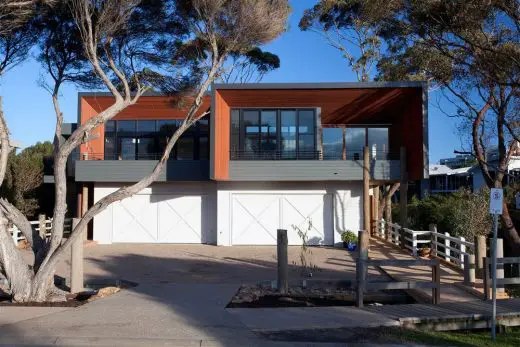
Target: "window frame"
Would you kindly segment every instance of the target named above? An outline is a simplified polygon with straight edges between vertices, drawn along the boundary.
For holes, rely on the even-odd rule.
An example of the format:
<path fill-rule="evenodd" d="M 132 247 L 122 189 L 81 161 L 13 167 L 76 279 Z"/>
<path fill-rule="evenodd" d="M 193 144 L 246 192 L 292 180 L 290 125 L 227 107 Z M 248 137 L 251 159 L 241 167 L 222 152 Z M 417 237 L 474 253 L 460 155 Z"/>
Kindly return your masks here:
<path fill-rule="evenodd" d="M 256 107 L 241 107 L 239 108 L 231 108 L 229 113 L 230 119 L 230 137 L 233 133 L 233 123 L 231 119 L 234 111 L 238 111 L 238 122 L 239 126 L 238 133 L 238 153 L 243 153 L 245 152 L 244 146 L 245 144 L 244 111 L 250 111 L 257 112 L 259 124 L 258 129 L 258 148 L 261 149 L 262 139 L 261 123 L 262 117 L 262 111 L 276 111 L 276 148 L 275 152 L 277 156 L 282 157 L 281 143 L 282 139 L 281 132 L 282 127 L 281 122 L 281 116 L 283 111 L 295 111 L 295 117 L 296 136 L 295 141 L 296 143 L 295 158 L 282 158 L 285 160 L 296 160 L 301 158 L 300 147 L 300 112 L 304 111 L 308 111 L 312 112 L 313 120 L 312 136 L 313 142 L 313 152 L 317 152 L 318 144 L 317 138 L 318 130 L 318 119 L 319 115 L 317 109 L 309 107 L 297 108 Z M 230 138 L 230 148 L 228 149 L 231 153 L 231 160 L 245 160 L 240 158 L 240 154 L 238 156 L 238 158 L 233 158 L 233 150 L 231 146 L 233 142 Z M 260 156 L 264 152 L 260 150 L 259 152 Z M 271 153 L 274 151 L 265 151 L 265 153 Z M 308 136 L 312 135 L 308 132 Z"/>
<path fill-rule="evenodd" d="M 114 153 L 107 155 L 106 144 L 106 139 L 103 144 L 104 155 L 103 156 L 105 160 L 121 160 L 121 151 L 120 138 L 130 138 L 134 139 L 135 145 L 135 154 L 133 159 L 123 159 L 126 160 L 152 160 L 146 156 L 144 159 L 139 157 L 139 140 L 143 138 L 153 138 L 154 153 L 150 153 L 150 157 L 157 156 L 157 160 L 164 151 L 160 148 L 160 143 L 161 133 L 159 127 L 160 122 L 169 121 L 173 123 L 182 122 L 182 119 L 125 119 L 123 120 L 109 120 L 112 122 L 114 131 L 109 133 L 110 138 L 114 141 Z M 193 158 L 187 160 L 209 160 L 209 158 L 201 159 L 201 155 L 200 151 L 201 147 L 200 139 L 203 137 L 207 138 L 206 144 L 207 146 L 206 153 L 210 153 L 210 120 L 208 116 L 196 121 L 192 128 L 186 130 L 180 137 L 189 136 L 192 140 L 192 144 Z M 129 132 L 119 132 L 119 122 L 131 121 L 135 123 L 135 130 L 132 134 Z M 141 133 L 139 130 L 139 121 L 155 122 L 154 132 Z M 179 160 L 177 156 L 177 143 L 171 152 L 169 160 Z M 204 131 L 202 130 L 201 121 L 208 121 Z M 105 138 L 108 137 L 106 131 Z"/>

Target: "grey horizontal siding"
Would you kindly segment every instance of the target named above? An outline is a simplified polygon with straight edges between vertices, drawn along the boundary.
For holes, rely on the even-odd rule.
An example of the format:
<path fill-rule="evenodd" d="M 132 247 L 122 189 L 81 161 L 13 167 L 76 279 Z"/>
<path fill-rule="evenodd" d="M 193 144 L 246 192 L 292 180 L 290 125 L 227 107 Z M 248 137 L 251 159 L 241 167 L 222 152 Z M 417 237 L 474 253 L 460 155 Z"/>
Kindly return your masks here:
<path fill-rule="evenodd" d="M 85 182 L 137 182 L 143 177 L 151 173 L 158 161 L 152 160 L 137 160 L 133 161 L 127 160 L 95 160 L 89 161 L 77 160 L 75 167 L 75 177 L 76 181 Z M 209 161 L 169 161 L 164 169 L 161 173 L 157 181 L 161 182 L 170 181 L 204 181 L 209 180 Z"/>
<path fill-rule="evenodd" d="M 351 181 L 362 180 L 362 173 L 363 161 L 322 160 L 324 161 L 310 160 L 299 160 L 295 161 L 229 161 L 229 179 L 237 181 L 308 181 L 347 180 Z M 374 180 L 395 180 L 399 179 L 400 165 L 400 161 L 393 161 L 379 160 L 372 163 L 371 175 Z"/>

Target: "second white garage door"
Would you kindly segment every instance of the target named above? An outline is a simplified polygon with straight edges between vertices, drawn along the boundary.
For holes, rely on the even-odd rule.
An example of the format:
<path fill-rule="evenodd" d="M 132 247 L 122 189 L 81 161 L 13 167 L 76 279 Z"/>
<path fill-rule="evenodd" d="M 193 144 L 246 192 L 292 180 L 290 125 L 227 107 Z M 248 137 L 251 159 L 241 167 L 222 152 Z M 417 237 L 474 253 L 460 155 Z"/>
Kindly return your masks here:
<path fill-rule="evenodd" d="M 139 194 L 112 205 L 112 242 L 160 243 L 202 243 L 202 216 L 201 209 L 203 196 L 150 195 L 146 194 Z"/>
<path fill-rule="evenodd" d="M 278 228 L 286 229 L 288 233 L 288 240 L 290 245 L 302 245 L 302 240 L 298 233 L 298 228 L 307 231 L 308 243 L 313 244 L 334 245 L 333 226 L 333 215 L 332 198 L 330 194 L 296 193 L 266 194 L 258 193 L 232 193 L 232 227 L 231 244 L 236 245 L 275 245 Z M 308 231 L 309 221 L 311 222 L 311 227 Z"/>

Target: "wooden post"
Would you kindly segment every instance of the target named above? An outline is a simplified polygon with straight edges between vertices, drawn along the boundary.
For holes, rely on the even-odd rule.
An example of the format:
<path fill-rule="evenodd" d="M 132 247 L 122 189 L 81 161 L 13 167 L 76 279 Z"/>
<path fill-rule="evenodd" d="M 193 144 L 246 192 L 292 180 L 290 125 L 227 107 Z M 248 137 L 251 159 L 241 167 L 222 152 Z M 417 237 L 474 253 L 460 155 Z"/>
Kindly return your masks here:
<path fill-rule="evenodd" d="M 401 179 L 400 188 L 400 224 L 402 228 L 408 228 L 408 215 L 407 211 L 408 205 L 408 183 L 407 160 L 407 153 L 405 147 L 400 147 L 400 181 Z M 405 247 L 404 236 L 404 231 L 405 230 L 401 229 L 401 239 L 403 240 L 400 245 L 404 248 Z"/>
<path fill-rule="evenodd" d="M 474 285 L 475 281 L 475 255 L 473 254 L 465 254 L 464 257 L 464 284 L 468 286 Z"/>
<path fill-rule="evenodd" d="M 447 262 L 451 262 L 451 258 L 450 257 L 451 253 L 449 248 L 451 244 L 450 240 L 447 238 L 444 239 L 445 251 L 445 259 Z M 444 235 L 448 237 L 450 237 L 450 234 L 447 232 L 445 232 Z"/>
<path fill-rule="evenodd" d="M 408 212 L 407 214 L 408 183 L 407 160 L 407 155 L 405 147 L 400 147 L 400 181 L 401 179 L 400 188 L 400 225 L 404 228 L 408 227 L 407 222 Z"/>
<path fill-rule="evenodd" d="M 88 185 L 84 184 L 82 188 L 82 216 L 84 216 L 88 210 L 89 208 L 88 202 L 89 200 L 89 192 Z M 87 240 L 88 236 L 86 231 L 85 231 L 82 238 L 83 240 Z"/>
<path fill-rule="evenodd" d="M 386 237 L 387 241 L 392 242 L 392 228 L 389 222 L 393 222 L 392 215 L 392 204 L 391 197 L 389 193 L 387 193 L 386 198 L 385 209 L 385 213 L 386 219 L 385 217 L 386 231 Z M 391 187 L 392 186 L 388 186 L 388 192 L 390 191 Z"/>
<path fill-rule="evenodd" d="M 358 233 L 358 253 L 356 265 L 356 307 L 363 307 L 363 299 L 365 287 L 367 267 L 366 262 L 368 259 L 369 237 L 368 231 L 364 230 L 360 230 Z"/>
<path fill-rule="evenodd" d="M 432 290 L 432 304 L 437 305 L 440 303 L 440 288 L 441 284 L 440 279 L 440 264 L 439 260 L 436 260 L 434 266 L 432 266 L 432 281 L 435 285 L 435 286 Z"/>
<path fill-rule="evenodd" d="M 437 234 L 436 236 L 437 230 L 436 225 L 432 224 L 431 224 L 429 226 L 430 233 L 431 231 L 431 253 L 433 256 L 437 256 Z"/>
<path fill-rule="evenodd" d="M 417 250 L 417 244 L 418 246 L 417 239 L 417 234 L 412 230 L 411 229 L 412 239 L 412 255 L 416 257 L 418 253 Z"/>
<path fill-rule="evenodd" d="M 504 258 L 503 245 L 503 239 L 501 238 L 497 238 L 497 250 L 496 255 L 498 260 L 499 259 Z M 497 262 L 497 269 L 496 273 L 497 283 L 498 283 L 501 279 L 504 279 L 504 264 L 502 263 Z M 503 284 L 499 285 L 497 284 L 497 292 L 499 294 L 503 294 L 505 293 L 505 289 Z"/>
<path fill-rule="evenodd" d="M 379 206 L 380 192 L 380 188 L 379 186 L 375 186 L 374 188 L 373 186 L 373 202 L 374 200 L 373 206 L 374 224 L 372 229 L 374 234 L 378 234 L 379 213 Z"/>
<path fill-rule="evenodd" d="M 11 229 L 12 231 L 12 236 L 15 247 L 18 247 L 18 238 L 19 230 L 16 225 L 13 225 Z"/>
<path fill-rule="evenodd" d="M 278 271 L 277 288 L 280 293 L 286 294 L 288 291 L 288 243 L 287 230 L 281 229 L 277 229 L 277 249 Z"/>
<path fill-rule="evenodd" d="M 83 262 L 84 258 L 83 249 L 83 237 L 79 237 L 71 244 L 71 283 L 70 287 L 71 293 L 76 293 L 80 292 L 84 290 L 84 273 Z M 73 218 L 72 225 L 73 231 L 75 227 L 76 227 L 80 220 L 79 218 Z M 80 232 L 85 232 L 84 230 Z"/>
<path fill-rule="evenodd" d="M 462 269 L 465 269 L 466 265 L 465 259 L 464 255 L 466 251 L 466 247 L 465 244 L 462 243 L 465 242 L 465 238 L 461 236 L 459 238 L 461 242 L 460 245 L 460 252 L 459 257 Z"/>
<path fill-rule="evenodd" d="M 46 239 L 46 218 L 45 214 L 40 214 L 39 217 L 39 233 L 40 237 L 44 240 Z"/>
<path fill-rule="evenodd" d="M 475 239 L 475 247 L 476 269 L 476 277 L 482 279 L 483 277 L 483 270 L 484 266 L 483 262 L 483 258 L 487 257 L 486 237 L 484 236 L 476 236 Z"/>
<path fill-rule="evenodd" d="M 489 286 L 490 279 L 489 272 L 490 274 L 489 264 L 489 260 L 486 256 L 483 259 L 483 280 L 484 292 L 484 296 L 485 300 L 489 300 L 490 299 Z"/>
<path fill-rule="evenodd" d="M 370 193 L 369 195 L 370 189 L 370 165 L 369 148 L 365 145 L 363 152 L 363 206 L 364 222 L 363 227 L 368 233 L 371 230 L 370 225 Z"/>

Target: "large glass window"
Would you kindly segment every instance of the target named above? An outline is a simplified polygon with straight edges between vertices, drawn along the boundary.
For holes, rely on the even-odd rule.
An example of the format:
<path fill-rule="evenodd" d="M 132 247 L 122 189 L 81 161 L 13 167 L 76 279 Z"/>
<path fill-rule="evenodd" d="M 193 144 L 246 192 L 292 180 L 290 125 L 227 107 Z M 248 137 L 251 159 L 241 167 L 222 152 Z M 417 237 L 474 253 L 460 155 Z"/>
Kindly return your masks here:
<path fill-rule="evenodd" d="M 259 152 L 260 126 L 259 111 L 243 111 L 243 125 L 241 131 L 243 134 L 243 151 L 248 153 L 249 155 L 254 156 Z"/>
<path fill-rule="evenodd" d="M 296 142 L 297 134 L 296 130 L 297 128 L 297 124 L 296 111 L 292 110 L 282 110 L 280 113 L 280 122 L 281 126 L 280 137 L 280 149 L 283 159 L 295 159 L 297 146 Z"/>
<path fill-rule="evenodd" d="M 346 148 L 346 159 L 355 160 L 361 160 L 363 157 L 363 149 L 366 144 L 366 128 L 346 128 L 345 138 Z"/>
<path fill-rule="evenodd" d="M 275 159 L 279 158 L 286 159 L 316 159 L 316 119 L 314 110 L 289 110 L 267 109 L 260 110 L 246 109 L 240 110 L 236 109 L 231 111 L 231 140 L 230 147 L 232 159 Z"/>
<path fill-rule="evenodd" d="M 344 141 L 343 137 L 344 135 L 344 128 L 322 128 L 323 148 L 323 159 L 328 160 L 339 160 L 343 159 L 343 155 Z"/>
<path fill-rule="evenodd" d="M 367 138 L 369 150 L 373 158 L 385 159 L 388 152 L 388 145 L 389 139 L 388 132 L 388 128 L 368 128 L 368 136 Z"/>
<path fill-rule="evenodd" d="M 105 126 L 105 160 L 154 160 L 159 159 L 166 147 L 168 141 L 175 132 L 182 121 L 178 120 L 123 120 L 119 121 L 109 121 Z M 209 156 L 209 122 L 207 117 L 198 121 L 190 128 L 185 131 L 178 140 L 170 155 L 170 159 L 185 160 L 207 160 Z"/>

